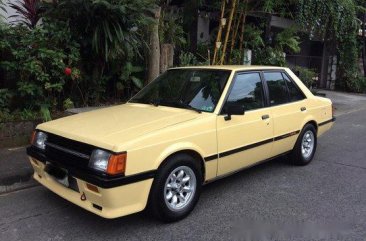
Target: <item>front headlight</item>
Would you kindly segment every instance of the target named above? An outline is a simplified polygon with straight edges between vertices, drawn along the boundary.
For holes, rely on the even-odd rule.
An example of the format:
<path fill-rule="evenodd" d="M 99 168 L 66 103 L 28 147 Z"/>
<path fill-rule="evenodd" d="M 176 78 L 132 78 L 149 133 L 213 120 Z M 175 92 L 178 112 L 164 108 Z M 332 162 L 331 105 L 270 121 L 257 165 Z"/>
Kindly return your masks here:
<path fill-rule="evenodd" d="M 32 145 L 33 145 L 38 148 L 44 150 L 45 150 L 45 145 L 46 147 L 45 143 L 47 140 L 47 134 L 41 131 L 37 131 L 33 134 L 32 141 Z"/>
<path fill-rule="evenodd" d="M 89 161 L 89 168 L 109 174 L 113 175 L 118 174 L 124 174 L 126 165 L 126 160 L 127 154 L 125 153 L 117 154 L 113 154 L 107 151 L 101 150 L 102 149 L 97 149 L 93 151 Z"/>
<path fill-rule="evenodd" d="M 107 171 L 109 159 L 111 155 L 110 153 L 102 150 L 101 150 L 98 149 L 93 151 L 89 162 L 89 167 L 93 169 L 105 172 Z"/>

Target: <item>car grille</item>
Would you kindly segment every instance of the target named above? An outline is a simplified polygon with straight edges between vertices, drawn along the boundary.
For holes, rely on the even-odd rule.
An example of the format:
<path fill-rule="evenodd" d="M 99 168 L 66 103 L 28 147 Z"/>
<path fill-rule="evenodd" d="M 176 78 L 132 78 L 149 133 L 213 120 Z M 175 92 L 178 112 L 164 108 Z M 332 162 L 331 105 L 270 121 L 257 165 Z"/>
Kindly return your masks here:
<path fill-rule="evenodd" d="M 63 166 L 70 167 L 87 168 L 90 156 L 95 147 L 91 145 L 72 140 L 52 134 L 48 133 L 48 136 L 46 144 L 45 155 L 51 162 L 55 162 Z"/>

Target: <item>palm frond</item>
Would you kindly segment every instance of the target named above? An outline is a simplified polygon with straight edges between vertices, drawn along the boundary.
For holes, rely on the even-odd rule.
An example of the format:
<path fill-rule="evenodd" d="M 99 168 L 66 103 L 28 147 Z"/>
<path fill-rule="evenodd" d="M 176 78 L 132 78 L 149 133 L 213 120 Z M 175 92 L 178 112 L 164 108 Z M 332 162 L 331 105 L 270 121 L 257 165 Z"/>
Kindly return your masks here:
<path fill-rule="evenodd" d="M 9 2 L 9 7 L 10 7 L 16 11 L 16 14 L 9 17 L 10 18 L 17 18 L 11 22 L 17 23 L 21 23 L 25 25 L 30 28 L 35 28 L 41 17 L 41 14 L 43 11 L 42 5 L 40 0 L 18 0 L 14 2 Z"/>

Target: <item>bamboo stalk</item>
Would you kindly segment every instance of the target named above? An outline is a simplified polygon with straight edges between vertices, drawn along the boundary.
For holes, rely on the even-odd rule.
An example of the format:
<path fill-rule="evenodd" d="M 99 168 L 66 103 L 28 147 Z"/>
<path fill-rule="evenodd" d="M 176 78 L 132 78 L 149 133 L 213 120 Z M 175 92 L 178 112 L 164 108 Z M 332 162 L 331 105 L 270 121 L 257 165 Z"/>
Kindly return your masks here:
<path fill-rule="evenodd" d="M 220 60 L 220 64 L 223 65 L 224 63 L 225 58 L 226 54 L 227 45 L 230 33 L 233 17 L 234 14 L 237 1 L 238 0 L 233 0 L 230 14 L 229 21 L 227 28 L 226 34 L 224 42 L 223 50 L 222 51 L 222 55 Z"/>
<path fill-rule="evenodd" d="M 239 48 L 240 54 L 240 60 L 242 60 L 243 48 L 244 34 L 246 19 L 248 8 L 248 0 L 245 0 L 246 5 L 245 8 L 242 21 L 242 25 L 241 32 Z"/>
<path fill-rule="evenodd" d="M 221 21 L 224 17 L 226 5 L 226 0 L 222 0 L 221 13 L 221 15 L 219 23 L 219 29 L 215 44 L 214 53 L 212 63 L 212 65 L 214 65 L 216 64 L 217 56 L 219 48 L 217 45 L 217 43 L 221 41 L 222 32 L 223 28 Z"/>
<path fill-rule="evenodd" d="M 235 27 L 234 28 L 232 36 L 232 40 L 230 50 L 230 55 L 229 55 L 231 59 L 231 56 L 234 49 L 236 41 L 236 37 L 237 39 L 240 24 L 242 21 L 242 16 L 244 13 L 244 9 L 242 9 L 240 13 L 238 18 L 237 19 L 236 24 L 234 24 Z"/>

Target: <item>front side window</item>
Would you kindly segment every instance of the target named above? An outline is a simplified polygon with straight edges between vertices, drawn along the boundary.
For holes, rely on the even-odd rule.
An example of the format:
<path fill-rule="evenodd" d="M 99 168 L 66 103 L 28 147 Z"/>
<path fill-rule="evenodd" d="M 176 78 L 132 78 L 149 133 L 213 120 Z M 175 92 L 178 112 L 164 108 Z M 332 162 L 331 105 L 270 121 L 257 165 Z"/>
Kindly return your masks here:
<path fill-rule="evenodd" d="M 159 77 L 143 89 L 129 101 L 133 103 L 141 103 L 159 105 L 180 108 L 192 108 L 200 111 L 209 112 L 213 112 L 221 96 L 231 72 L 227 70 L 199 69 L 174 69 L 166 72 Z"/>
<path fill-rule="evenodd" d="M 279 72 L 270 72 L 268 73 L 264 73 L 264 78 L 267 84 L 269 92 L 269 97 L 270 105 L 273 106 L 287 103 L 289 102 L 288 95 L 289 97 L 287 86 L 285 81 L 283 78 L 282 74 Z"/>
<path fill-rule="evenodd" d="M 226 105 L 230 105 L 235 104 L 242 105 L 246 111 L 262 108 L 264 105 L 263 90 L 261 78 L 259 73 L 245 73 L 243 74 L 239 74 L 236 78 L 233 86 L 227 100 Z"/>

